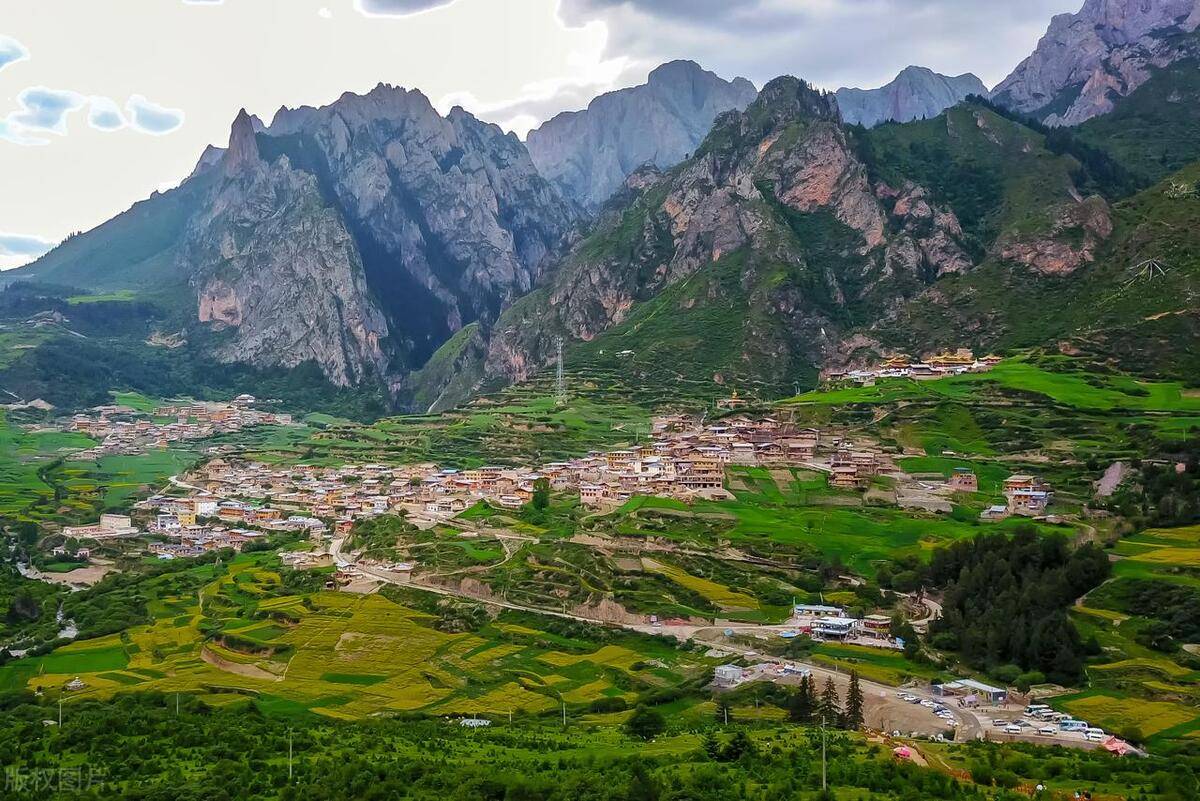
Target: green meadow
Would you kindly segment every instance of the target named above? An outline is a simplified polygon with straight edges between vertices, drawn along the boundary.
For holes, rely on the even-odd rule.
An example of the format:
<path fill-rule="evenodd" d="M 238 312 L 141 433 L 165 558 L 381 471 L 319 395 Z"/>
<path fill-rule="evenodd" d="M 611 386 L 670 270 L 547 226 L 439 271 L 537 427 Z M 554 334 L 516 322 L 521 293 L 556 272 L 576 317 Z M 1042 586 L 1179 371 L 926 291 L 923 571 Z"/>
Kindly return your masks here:
<path fill-rule="evenodd" d="M 1200 394 L 1176 382 L 1141 381 L 1125 375 L 1104 375 L 1076 370 L 1069 359 L 1044 359 L 1043 364 L 1059 367 L 1063 371 L 1051 371 L 1024 358 L 1014 358 L 1000 363 L 988 372 L 952 376 L 935 380 L 883 379 L 874 386 L 810 392 L 790 399 L 787 404 L 820 404 L 827 405 L 876 404 L 936 400 L 975 401 L 981 392 L 1027 393 L 1063 405 L 1080 409 L 1105 411 L 1117 409 L 1185 413 L 1200 413 Z"/>

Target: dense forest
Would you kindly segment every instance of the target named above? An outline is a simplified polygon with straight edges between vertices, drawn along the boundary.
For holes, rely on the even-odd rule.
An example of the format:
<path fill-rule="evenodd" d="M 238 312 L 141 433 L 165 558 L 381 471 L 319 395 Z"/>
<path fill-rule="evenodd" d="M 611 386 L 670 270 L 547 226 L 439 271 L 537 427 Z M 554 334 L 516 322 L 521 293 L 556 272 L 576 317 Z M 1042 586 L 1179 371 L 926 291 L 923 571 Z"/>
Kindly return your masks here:
<path fill-rule="evenodd" d="M 553 719 L 533 719 L 471 732 L 445 720 L 378 719 L 354 723 L 262 713 L 250 700 L 233 708 L 213 709 L 195 697 L 123 695 L 112 701 L 81 701 L 64 706 L 62 727 L 43 723 L 58 717 L 55 702 L 25 694 L 0 695 L 0 759 L 7 768 L 6 798 L 19 800 L 115 798 L 143 801 L 408 799 L 492 801 L 733 801 L 744 799 L 832 799 L 918 801 L 1023 798 L 1014 789 L 1032 779 L 1065 781 L 1080 788 L 1126 787 L 1153 801 L 1182 801 L 1196 796 L 1200 754 L 1181 751 L 1169 759 L 1120 760 L 1102 752 L 1060 751 L 981 743 L 963 746 L 964 779 L 894 759 L 889 749 L 847 732 L 825 731 L 828 783 L 838 792 L 821 793 L 822 734 L 817 729 L 773 724 L 702 723 L 685 729 L 669 723 L 649 750 L 639 733 L 624 735 L 573 723 L 564 729 Z"/>
<path fill-rule="evenodd" d="M 986 534 L 934 551 L 925 579 L 927 586 L 943 591 L 943 617 L 933 623 L 931 642 L 937 648 L 958 652 L 967 663 L 1010 681 L 1018 678 L 1006 674 L 1024 671 L 1020 684 L 1035 684 L 1045 680 L 1067 685 L 1080 682 L 1087 649 L 1065 612 L 1075 600 L 1103 582 L 1111 570 L 1106 553 L 1091 544 L 1072 550 L 1064 538 L 1040 536 L 1033 526 L 1021 526 L 1011 538 L 1003 534 Z"/>

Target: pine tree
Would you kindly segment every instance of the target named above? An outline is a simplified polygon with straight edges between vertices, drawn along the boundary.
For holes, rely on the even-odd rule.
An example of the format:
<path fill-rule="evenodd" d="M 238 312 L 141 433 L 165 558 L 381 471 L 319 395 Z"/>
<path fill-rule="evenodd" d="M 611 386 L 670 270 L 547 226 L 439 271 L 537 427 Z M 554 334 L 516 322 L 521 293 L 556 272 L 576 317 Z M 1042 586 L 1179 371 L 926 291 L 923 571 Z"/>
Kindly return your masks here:
<path fill-rule="evenodd" d="M 820 718 L 828 725 L 838 725 L 842 716 L 839 697 L 831 677 L 827 677 L 825 685 L 819 701 L 817 710 Z"/>
<path fill-rule="evenodd" d="M 804 675 L 801 680 L 797 691 L 793 693 L 789 700 L 789 718 L 792 722 L 801 723 L 811 723 L 816 706 L 815 692 L 811 675 Z"/>
<path fill-rule="evenodd" d="M 854 730 L 862 727 L 864 722 L 864 716 L 863 712 L 864 700 L 859 681 L 859 677 L 856 671 L 852 671 L 850 675 L 849 686 L 846 699 L 844 726 L 849 729 Z"/>

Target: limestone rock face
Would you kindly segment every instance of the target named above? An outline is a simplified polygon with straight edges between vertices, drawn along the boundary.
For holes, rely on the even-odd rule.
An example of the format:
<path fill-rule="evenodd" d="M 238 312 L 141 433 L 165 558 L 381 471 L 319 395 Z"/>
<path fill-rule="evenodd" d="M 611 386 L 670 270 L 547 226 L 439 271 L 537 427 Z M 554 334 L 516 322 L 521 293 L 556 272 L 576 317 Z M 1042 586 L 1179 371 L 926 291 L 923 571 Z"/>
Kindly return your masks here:
<path fill-rule="evenodd" d="M 978 77 L 969 73 L 952 77 L 939 74 L 923 67 L 910 66 L 901 71 L 893 81 L 884 86 L 874 89 L 840 88 L 835 95 L 842 118 L 849 124 L 860 124 L 869 128 L 888 121 L 903 122 L 934 117 L 965 99 L 969 95 L 988 96 L 987 88 Z"/>
<path fill-rule="evenodd" d="M 1056 15 L 1033 53 L 993 90 L 993 100 L 1016 110 L 1039 116 L 1052 125 L 1074 125 L 1112 110 L 1114 99 L 1131 93 L 1149 78 L 1151 69 L 1197 54 L 1196 38 L 1184 36 L 1200 27 L 1200 0 L 1086 0 L 1079 13 Z"/>
<path fill-rule="evenodd" d="M 239 116 L 221 167 L 230 174 L 191 221 L 181 248 L 180 260 L 194 269 L 189 280 L 198 297 L 197 320 L 222 334 L 216 353 L 220 359 L 257 365 L 293 367 L 310 360 L 316 362 L 332 382 L 343 386 L 384 375 L 388 362 L 380 343 L 389 335 L 387 322 L 371 298 L 355 244 L 340 215 L 323 202 L 315 177 L 292 167 L 286 155 L 270 165 L 259 158 L 247 117 Z"/>
<path fill-rule="evenodd" d="M 935 204 L 924 188 L 910 182 L 899 189 L 873 184 L 842 125 L 835 99 L 794 78 L 781 78 L 768 83 L 747 110 L 723 114 L 692 157 L 668 174 L 640 171 L 626 182 L 624 204 L 596 222 L 597 234 L 579 244 L 544 285 L 502 317 L 489 333 L 480 373 L 483 385 L 523 380 L 544 367 L 553 356 L 555 336 L 585 343 L 624 323 L 642 304 L 663 296 L 680 297 L 660 315 L 684 318 L 699 307 L 745 303 L 740 331 L 713 332 L 715 336 L 740 336 L 743 350 L 730 367 L 751 363 L 765 380 L 785 376 L 791 364 L 820 363 L 837 344 L 844 320 L 860 310 L 915 292 L 939 276 L 972 268 L 972 261 L 961 244 L 962 228 L 952 212 Z M 731 287 L 714 276 L 732 268 L 737 264 L 737 302 L 726 295 Z"/>
<path fill-rule="evenodd" d="M 382 85 L 364 96 L 348 95 L 323 109 L 280 110 L 266 132 L 268 140 L 279 140 L 282 151 L 306 160 L 345 218 L 362 253 L 367 279 L 393 325 L 394 342 L 401 365 L 415 368 L 456 331 L 474 320 L 494 319 L 504 305 L 531 289 L 546 261 L 578 218 L 578 213 L 538 173 L 523 145 L 514 137 L 456 107 L 443 119 L 422 93 Z"/>
<path fill-rule="evenodd" d="M 622 184 L 626 176 L 646 163 L 666 169 L 680 162 L 700 144 L 720 112 L 744 109 L 757 95 L 754 86 L 743 77 L 727 81 L 689 61 L 671 61 L 651 71 L 646 84 L 601 95 L 593 100 L 584 111 L 561 113 L 529 133 L 526 144 L 537 168 L 566 195 L 590 210 L 598 209 Z"/>
<path fill-rule="evenodd" d="M 390 378 L 422 364 L 434 350 L 469 322 L 493 320 L 507 303 L 530 291 L 580 213 L 539 175 L 521 141 L 457 108 L 442 118 L 421 93 L 382 85 L 364 96 L 348 94 L 325 108 L 282 109 L 267 128 L 243 111 L 234 122 L 228 147 L 207 150 L 193 178 L 213 184 L 193 212 L 176 263 L 197 294 L 196 322 L 217 334 L 219 358 L 265 366 L 293 366 L 313 359 L 331 380 L 342 385 Z"/>

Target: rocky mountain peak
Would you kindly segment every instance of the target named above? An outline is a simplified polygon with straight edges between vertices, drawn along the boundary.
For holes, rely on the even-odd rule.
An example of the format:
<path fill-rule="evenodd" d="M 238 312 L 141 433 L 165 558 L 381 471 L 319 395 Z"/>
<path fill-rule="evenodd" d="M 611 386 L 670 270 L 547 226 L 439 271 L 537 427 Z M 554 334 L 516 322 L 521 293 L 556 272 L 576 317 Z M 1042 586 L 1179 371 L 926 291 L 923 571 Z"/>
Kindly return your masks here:
<path fill-rule="evenodd" d="M 593 212 L 623 185 L 624 177 L 648 162 L 664 169 L 674 166 L 692 153 L 707 134 L 717 116 L 725 111 L 745 108 L 757 95 L 752 83 L 740 77 L 729 82 L 689 60 L 668 62 L 652 70 L 645 84 L 600 95 L 591 101 L 585 110 L 561 113 L 528 134 L 526 145 L 539 171 L 567 196 Z"/>
<path fill-rule="evenodd" d="M 952 77 L 937 73 L 927 67 L 909 66 L 900 72 L 890 83 L 875 89 L 839 88 L 835 94 L 841 114 L 846 122 L 871 127 L 887 121 L 904 122 L 936 116 L 946 109 L 955 105 L 970 95 L 988 96 L 987 88 L 978 77 L 970 73 Z"/>
<path fill-rule="evenodd" d="M 231 127 L 229 143 L 222 161 L 226 173 L 232 174 L 261 163 L 261 158 L 256 139 L 256 127 L 253 119 L 243 107 L 236 117 Z"/>
<path fill-rule="evenodd" d="M 825 119 L 841 122 L 841 117 L 834 95 L 821 90 L 804 80 L 791 76 L 782 76 L 772 80 L 765 85 L 754 102 L 747 109 L 746 116 L 756 120 L 771 120 L 771 127 L 805 119 Z"/>
<path fill-rule="evenodd" d="M 1128 95 L 1148 79 L 1152 70 L 1196 54 L 1200 50 L 1194 37 L 1179 37 L 1180 33 L 1192 33 L 1200 26 L 1200 0 L 1087 0 L 1078 13 L 1056 15 L 1033 53 L 993 90 L 993 100 L 1016 110 L 1037 115 L 1050 124 L 1074 125 L 1112 110 L 1114 98 Z"/>

